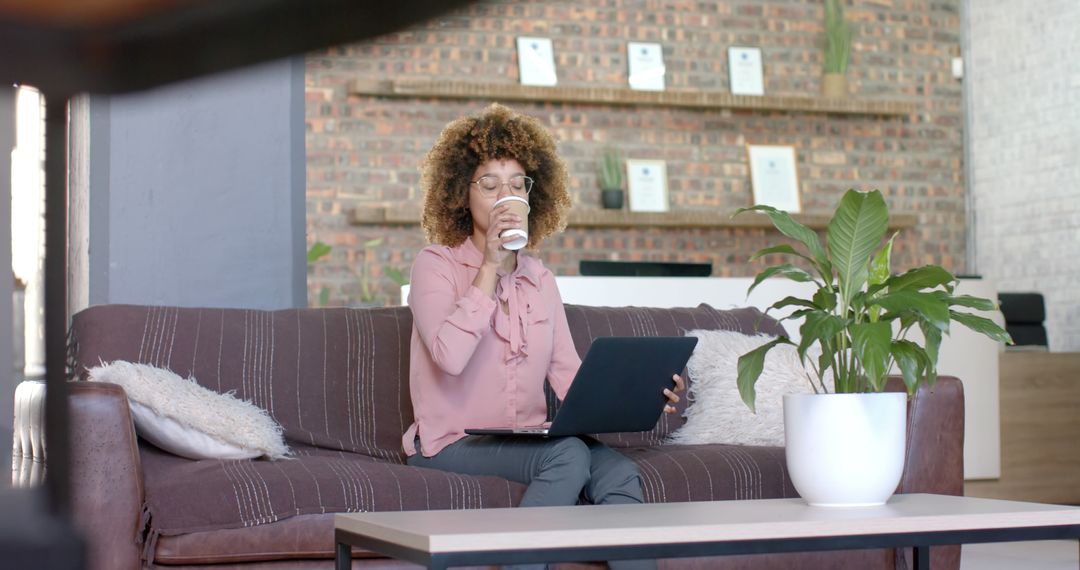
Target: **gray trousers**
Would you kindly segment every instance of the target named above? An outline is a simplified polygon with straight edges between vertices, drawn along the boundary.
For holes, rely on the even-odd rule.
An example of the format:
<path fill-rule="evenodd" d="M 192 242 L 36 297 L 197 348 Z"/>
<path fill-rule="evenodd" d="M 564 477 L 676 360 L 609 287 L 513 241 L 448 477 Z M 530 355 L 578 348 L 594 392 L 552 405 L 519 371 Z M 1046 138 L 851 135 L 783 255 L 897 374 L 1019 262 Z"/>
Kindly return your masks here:
<path fill-rule="evenodd" d="M 594 504 L 616 504 L 643 503 L 640 472 L 633 461 L 592 438 L 586 437 L 547 438 L 495 436 L 467 436 L 445 448 L 433 457 L 424 457 L 418 453 L 407 459 L 409 465 L 480 476 L 496 476 L 528 485 L 520 506 L 524 507 L 543 506 L 568 506 L 577 504 L 580 498 Z M 630 561 L 613 561 L 609 563 L 613 570 L 643 570 L 655 568 L 655 560 L 634 560 Z M 521 565 L 513 568 L 543 568 L 545 565 Z"/>

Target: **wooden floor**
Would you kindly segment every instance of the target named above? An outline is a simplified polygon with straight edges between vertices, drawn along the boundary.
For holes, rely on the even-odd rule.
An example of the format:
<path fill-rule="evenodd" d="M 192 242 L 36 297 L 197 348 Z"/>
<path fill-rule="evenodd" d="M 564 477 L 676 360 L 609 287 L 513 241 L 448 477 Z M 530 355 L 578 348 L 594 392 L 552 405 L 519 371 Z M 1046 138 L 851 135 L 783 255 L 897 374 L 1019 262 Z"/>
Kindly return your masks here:
<path fill-rule="evenodd" d="M 1080 548 L 1077 541 L 1041 541 L 1035 542 L 1001 543 L 969 545 L 963 545 L 960 570 L 1076 570 L 1080 565 Z"/>
<path fill-rule="evenodd" d="M 1080 353 L 1018 352 L 1003 352 L 1000 362 L 1001 478 L 993 481 L 969 481 L 965 483 L 965 496 L 1006 499 L 1059 504 L 1080 505 Z"/>

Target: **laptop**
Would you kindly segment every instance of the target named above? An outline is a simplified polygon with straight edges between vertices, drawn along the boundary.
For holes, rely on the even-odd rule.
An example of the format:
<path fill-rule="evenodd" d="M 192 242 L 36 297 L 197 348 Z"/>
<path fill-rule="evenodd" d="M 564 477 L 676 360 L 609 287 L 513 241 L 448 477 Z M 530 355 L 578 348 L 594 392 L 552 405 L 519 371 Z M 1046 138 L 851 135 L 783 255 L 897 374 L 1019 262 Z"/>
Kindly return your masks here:
<path fill-rule="evenodd" d="M 599 337 L 593 341 L 555 417 L 549 425 L 525 427 L 487 427 L 466 429 L 464 433 L 472 435 L 514 435 L 552 437 L 617 432 L 637 432 L 650 430 L 655 426 L 667 402 L 662 390 L 674 387 L 672 376 L 683 371 L 698 341 L 697 337 Z"/>

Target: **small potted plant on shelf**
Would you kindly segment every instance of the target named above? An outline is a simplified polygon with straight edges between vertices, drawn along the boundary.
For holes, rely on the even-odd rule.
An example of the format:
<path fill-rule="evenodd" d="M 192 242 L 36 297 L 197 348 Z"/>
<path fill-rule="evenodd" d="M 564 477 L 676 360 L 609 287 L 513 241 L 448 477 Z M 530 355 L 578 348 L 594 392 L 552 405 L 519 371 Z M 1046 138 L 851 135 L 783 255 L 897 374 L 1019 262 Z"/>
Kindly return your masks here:
<path fill-rule="evenodd" d="M 905 454 L 906 399 L 922 386 L 935 382 L 939 346 L 954 322 L 1001 342 L 1012 343 L 1008 334 L 993 321 L 959 309 L 996 310 L 994 301 L 955 293 L 956 277 L 937 265 L 927 265 L 896 275 L 889 274 L 894 235 L 884 242 L 890 213 L 880 192 L 847 191 L 828 224 L 826 244 L 810 229 L 775 208 L 760 205 L 735 212 L 756 211 L 766 213 L 777 230 L 802 245 L 799 250 L 787 243 L 759 250 L 750 260 L 772 253 L 791 256 L 809 270 L 787 263 L 768 267 L 757 275 L 749 291 L 771 276 L 782 276 L 808 285 L 814 291 L 803 298 L 789 296 L 773 304 L 769 310 L 795 309 L 786 319 L 803 318 L 798 341 L 781 336 L 740 357 L 736 379 L 742 400 L 753 410 L 755 401 L 755 384 L 761 374 L 767 352 L 781 344 L 796 346 L 814 393 L 784 395 L 786 455 L 792 483 L 809 504 L 849 506 L 882 504 L 894 493 L 902 472 Z M 883 392 L 892 367 L 897 367 L 908 392 Z M 807 355 L 812 347 L 821 351 L 816 357 Z"/>
<path fill-rule="evenodd" d="M 824 71 L 822 87 L 822 92 L 825 97 L 836 98 L 846 97 L 848 92 L 847 72 L 850 56 L 852 34 L 844 15 L 843 8 L 839 0 L 825 0 L 825 38 Z"/>
<path fill-rule="evenodd" d="M 623 184 L 624 180 L 622 162 L 617 150 L 611 147 L 606 147 L 598 164 L 598 182 L 601 189 L 601 201 L 604 209 L 622 209 L 624 201 L 624 193 Z"/>

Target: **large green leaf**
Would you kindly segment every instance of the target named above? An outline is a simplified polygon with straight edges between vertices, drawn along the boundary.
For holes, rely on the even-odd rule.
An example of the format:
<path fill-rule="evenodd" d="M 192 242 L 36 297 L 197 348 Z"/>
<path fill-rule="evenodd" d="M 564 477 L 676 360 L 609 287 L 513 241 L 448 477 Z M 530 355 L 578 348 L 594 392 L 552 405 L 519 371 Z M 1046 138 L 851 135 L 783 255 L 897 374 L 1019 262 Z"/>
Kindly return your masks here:
<path fill-rule="evenodd" d="M 849 329 L 852 340 L 852 348 L 855 356 L 860 362 L 873 391 L 880 391 L 883 386 L 890 355 L 891 339 L 891 326 L 885 322 L 861 323 L 851 325 Z"/>
<path fill-rule="evenodd" d="M 827 370 L 831 369 L 833 366 L 833 361 L 832 357 L 833 353 L 831 349 L 831 344 L 823 343 L 823 350 L 818 359 L 818 364 L 819 366 L 818 373 L 820 381 L 824 384 L 824 378 Z M 835 379 L 835 370 L 833 376 Z M 834 383 L 834 392 L 835 390 L 835 381 Z"/>
<path fill-rule="evenodd" d="M 894 241 L 899 232 L 896 232 L 888 241 L 874 256 L 871 262 L 868 282 L 870 286 L 883 284 L 890 277 L 891 257 L 891 253 Z"/>
<path fill-rule="evenodd" d="M 793 255 L 812 262 L 815 261 L 794 249 L 790 244 L 781 244 L 778 245 L 762 249 L 756 252 L 750 257 L 750 262 L 770 254 L 782 254 Z"/>
<path fill-rule="evenodd" d="M 895 239 L 899 232 L 895 232 L 888 241 L 874 256 L 870 265 L 870 271 L 868 279 L 868 289 L 866 292 L 866 298 L 870 298 L 878 293 L 884 286 L 885 281 L 889 278 L 891 265 L 891 253 Z M 874 305 L 869 307 L 867 311 L 870 322 L 878 322 L 881 311 L 881 307 Z M 866 306 L 863 304 L 857 304 L 860 306 Z"/>
<path fill-rule="evenodd" d="M 888 219 L 888 210 L 880 191 L 874 191 L 867 193 L 849 190 L 842 199 L 827 229 L 829 251 L 833 265 L 837 272 L 843 301 L 845 305 L 849 303 L 854 295 L 861 290 L 868 277 L 868 266 L 872 255 L 887 231 Z"/>
<path fill-rule="evenodd" d="M 765 213 L 770 219 L 776 229 L 784 235 L 799 241 L 807 247 L 812 256 L 818 263 L 820 269 L 827 274 L 829 265 L 828 257 L 815 231 L 793 220 L 788 213 L 766 205 L 757 205 L 749 208 L 740 208 L 731 216 L 734 217 L 746 211 L 757 211 Z"/>
<path fill-rule="evenodd" d="M 913 395 L 920 379 L 925 375 L 928 358 L 922 348 L 909 340 L 901 340 L 892 342 L 890 351 L 899 368 L 909 395 Z"/>
<path fill-rule="evenodd" d="M 323 257 L 331 252 L 332 247 L 325 243 L 320 241 L 316 241 L 307 252 L 307 262 L 311 263 Z"/>
<path fill-rule="evenodd" d="M 823 309 L 812 302 L 807 300 L 792 296 L 788 296 L 773 304 L 770 308 L 777 310 L 791 306 L 797 306 L 806 307 L 812 309 Z"/>
<path fill-rule="evenodd" d="M 794 311 L 790 314 L 778 320 L 782 321 L 781 322 L 789 320 L 796 320 L 802 318 L 811 313 L 820 312 L 820 309 L 813 309 L 805 308 Z"/>
<path fill-rule="evenodd" d="M 894 292 L 913 289 L 917 290 L 952 284 L 956 279 L 952 274 L 937 265 L 931 265 L 913 269 L 902 274 L 888 279 L 886 283 L 890 292 Z"/>
<path fill-rule="evenodd" d="M 927 382 L 932 385 L 936 380 L 936 367 L 938 360 L 940 347 L 942 340 L 942 330 L 924 320 L 920 319 L 919 325 L 925 339 L 925 346 L 924 351 L 927 358 L 926 369 Z"/>
<path fill-rule="evenodd" d="M 782 344 L 793 344 L 786 337 L 779 337 L 739 357 L 737 365 L 737 383 L 741 399 L 756 414 L 756 407 L 755 403 L 756 397 L 755 385 L 762 372 L 766 354 L 775 346 Z"/>
<path fill-rule="evenodd" d="M 961 295 L 957 296 L 950 296 L 945 299 L 950 306 L 961 306 L 971 308 L 978 310 L 991 311 L 999 309 L 997 304 L 989 299 L 966 295 Z"/>
<path fill-rule="evenodd" d="M 836 306 L 836 292 L 825 288 L 819 288 L 813 296 L 813 303 L 826 311 L 832 311 Z"/>
<path fill-rule="evenodd" d="M 890 312 L 884 315 L 881 319 L 891 321 L 900 318 L 900 325 L 902 329 L 906 329 L 915 324 L 921 322 L 918 314 L 910 311 L 904 311 L 906 312 L 896 313 Z"/>
<path fill-rule="evenodd" d="M 872 304 L 876 304 L 893 313 L 901 314 L 907 311 L 912 311 L 935 326 L 944 331 L 948 331 L 949 319 L 949 312 L 947 303 L 940 297 L 931 293 L 926 293 L 908 290 L 885 294 L 869 302 Z"/>
<path fill-rule="evenodd" d="M 995 323 L 989 319 L 971 314 L 954 311 L 950 311 L 953 320 L 960 323 L 973 331 L 980 333 L 996 341 L 1008 344 L 1014 344 L 1009 334 Z"/>
<path fill-rule="evenodd" d="M 805 354 L 809 347 L 816 341 L 832 341 L 834 336 L 844 330 L 845 323 L 843 319 L 824 311 L 810 311 L 805 314 L 805 320 L 800 329 L 800 341 L 798 345 L 798 353 L 801 361 L 805 361 Z"/>
<path fill-rule="evenodd" d="M 865 292 L 859 292 L 854 295 L 848 307 L 849 313 L 849 318 L 853 318 L 856 315 L 860 315 L 864 314 L 864 308 L 871 314 L 871 322 L 876 322 L 876 315 L 880 313 L 881 307 L 874 305 L 868 306 L 868 300 L 871 296 Z"/>
<path fill-rule="evenodd" d="M 779 275 L 798 282 L 813 282 L 815 277 L 806 271 L 791 264 L 782 264 L 769 267 L 762 271 L 756 276 L 754 281 L 747 291 L 747 296 L 762 282 L 766 279 L 775 275 Z"/>
<path fill-rule="evenodd" d="M 868 286 L 865 292 L 867 297 L 872 297 L 887 287 L 883 282 L 882 284 L 872 284 Z"/>

